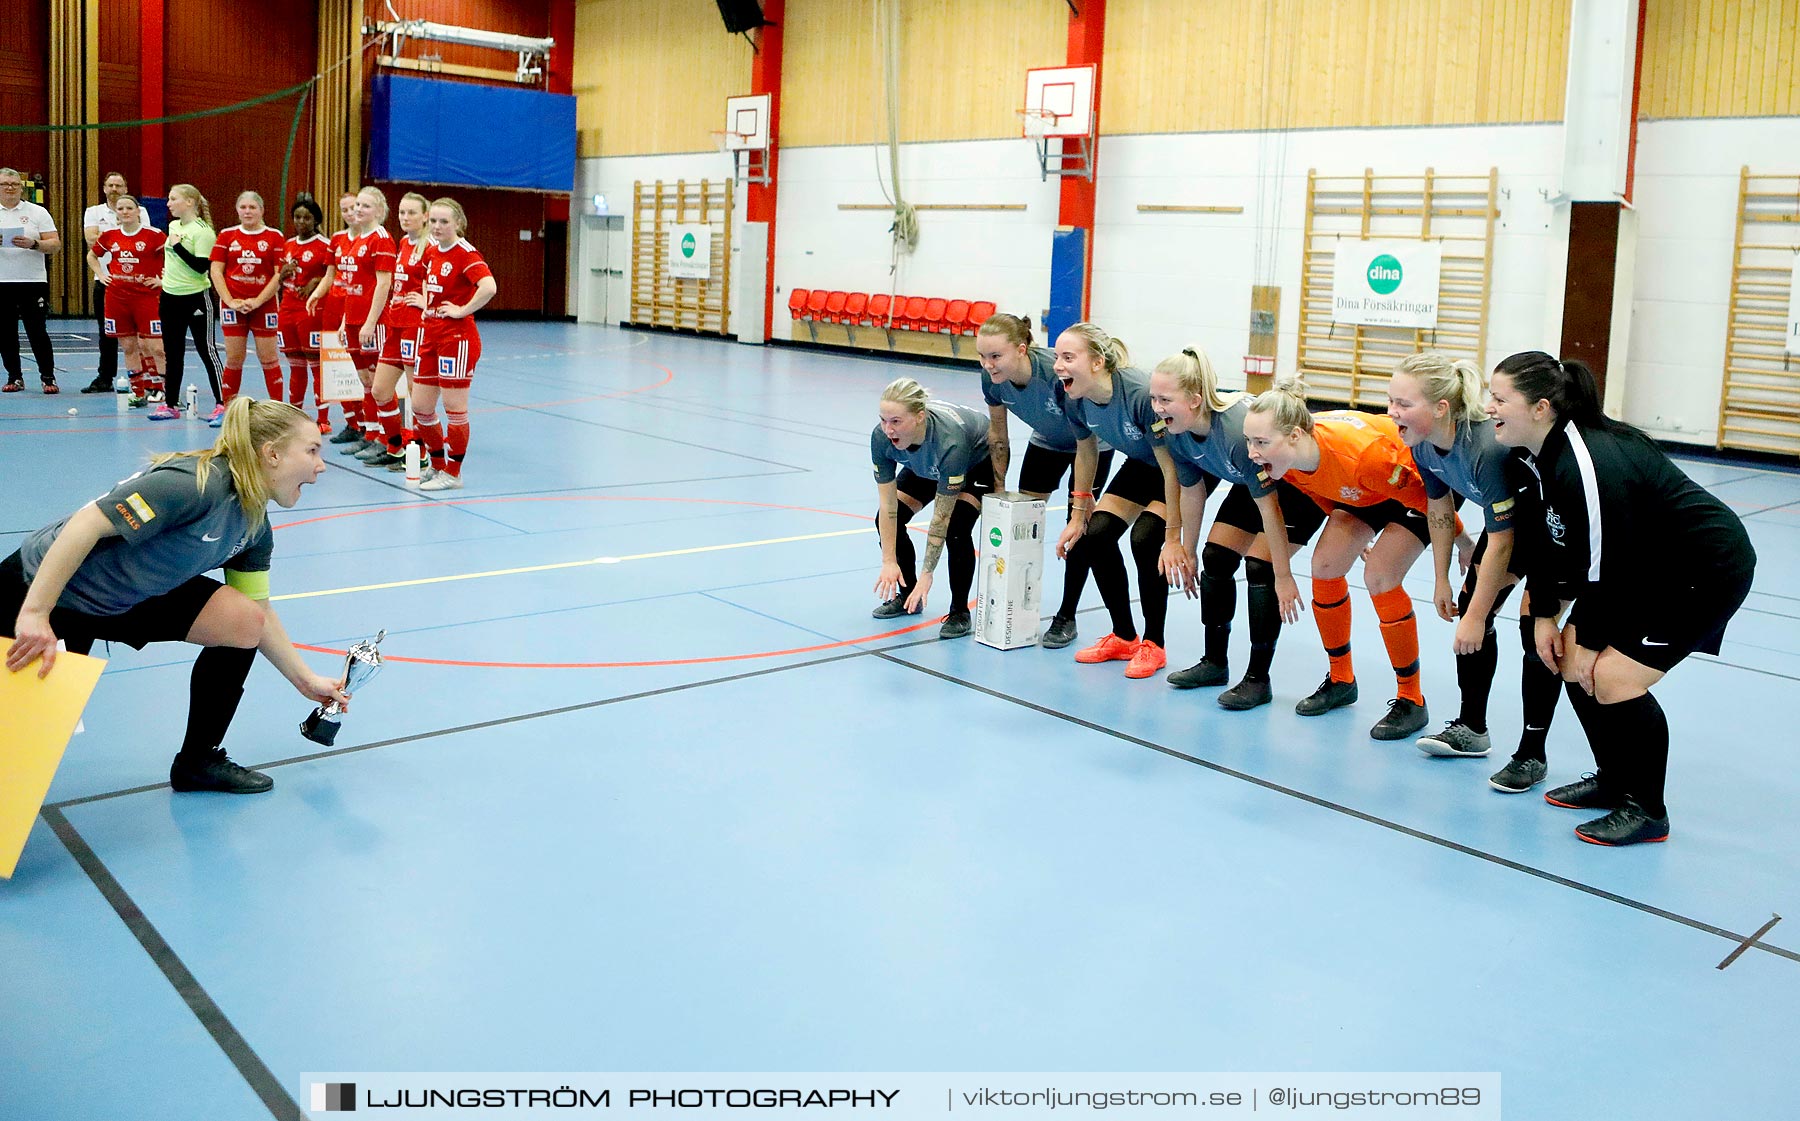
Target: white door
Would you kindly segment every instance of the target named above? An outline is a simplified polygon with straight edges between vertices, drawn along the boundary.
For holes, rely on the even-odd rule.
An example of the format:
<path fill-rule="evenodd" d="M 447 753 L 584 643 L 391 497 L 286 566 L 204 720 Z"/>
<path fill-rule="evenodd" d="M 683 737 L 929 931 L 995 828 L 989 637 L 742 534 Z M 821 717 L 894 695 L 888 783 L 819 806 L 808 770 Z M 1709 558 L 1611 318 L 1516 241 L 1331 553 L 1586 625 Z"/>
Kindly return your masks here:
<path fill-rule="evenodd" d="M 578 318 L 583 322 L 615 324 L 630 317 L 629 294 L 625 270 L 630 254 L 629 235 L 622 215 L 585 215 L 582 220 L 581 240 L 582 268 L 579 279 L 581 290 Z"/>

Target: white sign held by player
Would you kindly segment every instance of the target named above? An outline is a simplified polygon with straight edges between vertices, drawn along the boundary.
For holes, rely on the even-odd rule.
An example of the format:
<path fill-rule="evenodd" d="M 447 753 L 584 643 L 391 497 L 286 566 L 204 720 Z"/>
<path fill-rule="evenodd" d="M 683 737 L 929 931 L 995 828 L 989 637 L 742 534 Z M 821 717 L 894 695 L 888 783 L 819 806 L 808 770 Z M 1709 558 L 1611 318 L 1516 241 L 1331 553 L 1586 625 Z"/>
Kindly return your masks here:
<path fill-rule="evenodd" d="M 1418 328 L 1436 327 L 1442 250 L 1440 243 L 1398 240 L 1341 240 L 1335 249 L 1332 314 L 1337 323 Z"/>
<path fill-rule="evenodd" d="M 321 401 L 362 401 L 365 391 L 347 349 L 342 346 L 325 344 L 320 347 L 320 375 L 321 381 L 319 396 Z"/>
<path fill-rule="evenodd" d="M 668 249 L 669 275 L 678 279 L 711 279 L 711 230 L 708 224 L 671 224 L 667 227 L 669 240 Z"/>

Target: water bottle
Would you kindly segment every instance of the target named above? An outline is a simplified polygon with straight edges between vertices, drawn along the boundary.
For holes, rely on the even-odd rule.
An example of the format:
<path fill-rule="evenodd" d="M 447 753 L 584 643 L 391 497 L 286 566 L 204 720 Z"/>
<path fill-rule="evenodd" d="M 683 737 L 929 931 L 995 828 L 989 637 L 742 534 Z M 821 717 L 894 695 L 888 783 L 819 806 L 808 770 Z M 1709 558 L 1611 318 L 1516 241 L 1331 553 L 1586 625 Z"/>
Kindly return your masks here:
<path fill-rule="evenodd" d="M 116 376 L 113 382 L 113 388 L 115 393 L 129 395 L 131 391 L 131 385 L 129 376 L 121 371 Z"/>
<path fill-rule="evenodd" d="M 190 383 L 186 386 L 183 401 L 183 406 L 186 413 L 192 416 L 197 405 L 198 393 L 196 384 Z"/>

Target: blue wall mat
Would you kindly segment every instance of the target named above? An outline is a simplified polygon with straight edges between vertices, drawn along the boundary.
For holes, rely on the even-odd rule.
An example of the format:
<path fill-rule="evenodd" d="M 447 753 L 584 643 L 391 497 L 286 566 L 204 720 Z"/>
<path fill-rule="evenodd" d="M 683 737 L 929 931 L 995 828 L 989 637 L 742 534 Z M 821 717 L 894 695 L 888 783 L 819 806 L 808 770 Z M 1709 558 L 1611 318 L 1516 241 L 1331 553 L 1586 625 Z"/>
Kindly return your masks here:
<path fill-rule="evenodd" d="M 370 167 L 375 179 L 566 192 L 573 189 L 576 152 L 575 97 L 528 90 L 382 75 L 373 81 Z"/>
<path fill-rule="evenodd" d="M 1081 227 L 1059 228 L 1053 235 L 1049 308 L 1046 320 L 1046 345 L 1053 346 L 1055 338 L 1067 327 L 1082 320 L 1082 300 L 1085 283 L 1085 247 L 1088 231 Z"/>

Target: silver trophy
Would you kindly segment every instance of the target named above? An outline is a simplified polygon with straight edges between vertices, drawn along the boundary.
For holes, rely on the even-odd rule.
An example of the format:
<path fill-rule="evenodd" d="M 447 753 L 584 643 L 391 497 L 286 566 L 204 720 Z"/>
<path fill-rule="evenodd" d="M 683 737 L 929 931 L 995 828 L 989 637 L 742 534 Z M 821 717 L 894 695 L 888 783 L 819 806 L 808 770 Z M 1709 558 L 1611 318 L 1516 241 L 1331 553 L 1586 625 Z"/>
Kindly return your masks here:
<path fill-rule="evenodd" d="M 346 652 L 345 678 L 344 692 L 354 694 L 378 673 L 384 662 L 378 648 L 386 633 L 383 629 L 371 640 L 363 640 L 353 643 Z M 299 727 L 302 735 L 312 741 L 325 746 L 333 745 L 340 729 L 343 709 L 334 701 L 314 710 Z"/>

